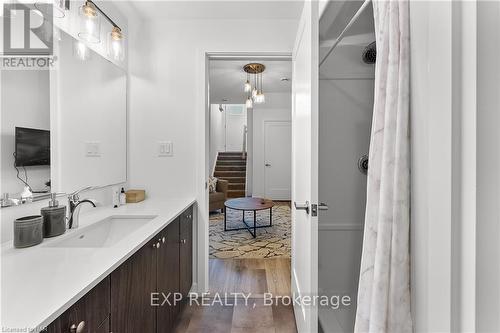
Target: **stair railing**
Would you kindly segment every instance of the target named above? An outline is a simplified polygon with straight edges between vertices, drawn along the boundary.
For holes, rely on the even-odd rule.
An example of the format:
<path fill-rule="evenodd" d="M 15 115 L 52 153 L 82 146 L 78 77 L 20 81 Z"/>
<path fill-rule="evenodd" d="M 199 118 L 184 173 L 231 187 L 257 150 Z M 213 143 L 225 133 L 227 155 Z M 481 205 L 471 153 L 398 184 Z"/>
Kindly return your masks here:
<path fill-rule="evenodd" d="M 244 125 L 243 128 L 243 137 L 242 154 L 242 158 L 246 158 L 247 150 L 247 125 Z"/>

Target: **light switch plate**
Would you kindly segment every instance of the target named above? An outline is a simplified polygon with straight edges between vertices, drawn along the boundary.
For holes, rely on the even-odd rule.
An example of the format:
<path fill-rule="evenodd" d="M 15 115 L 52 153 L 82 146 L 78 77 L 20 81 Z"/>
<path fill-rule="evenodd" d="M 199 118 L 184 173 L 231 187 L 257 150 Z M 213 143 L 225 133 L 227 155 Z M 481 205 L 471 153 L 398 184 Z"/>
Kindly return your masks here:
<path fill-rule="evenodd" d="M 86 142 L 85 145 L 85 153 L 87 157 L 100 157 L 101 155 L 101 151 L 100 142 Z"/>
<path fill-rule="evenodd" d="M 168 157 L 173 156 L 173 143 L 170 141 L 159 141 L 158 144 L 158 156 L 161 157 Z"/>

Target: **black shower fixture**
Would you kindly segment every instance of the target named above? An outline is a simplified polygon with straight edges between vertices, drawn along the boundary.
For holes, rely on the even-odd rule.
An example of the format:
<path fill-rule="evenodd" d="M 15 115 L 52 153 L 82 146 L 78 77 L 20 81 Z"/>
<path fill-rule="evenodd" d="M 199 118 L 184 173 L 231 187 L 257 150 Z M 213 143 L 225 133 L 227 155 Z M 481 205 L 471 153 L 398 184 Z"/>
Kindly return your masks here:
<path fill-rule="evenodd" d="M 364 63 L 369 64 L 374 64 L 376 61 L 376 42 L 372 42 L 365 47 L 362 54 L 362 59 Z"/>

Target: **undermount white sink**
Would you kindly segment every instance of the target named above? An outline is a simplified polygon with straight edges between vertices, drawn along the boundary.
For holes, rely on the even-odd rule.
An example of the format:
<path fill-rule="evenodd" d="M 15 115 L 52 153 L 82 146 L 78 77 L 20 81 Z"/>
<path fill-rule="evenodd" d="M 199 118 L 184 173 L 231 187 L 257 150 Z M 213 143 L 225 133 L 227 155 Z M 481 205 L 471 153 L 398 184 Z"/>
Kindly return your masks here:
<path fill-rule="evenodd" d="M 134 231 L 143 226 L 158 216 L 153 216 L 121 215 L 119 216 L 111 216 L 104 219 L 89 226 L 84 227 L 69 234 L 61 240 L 55 240 L 45 245 L 47 247 L 74 248 L 102 248 L 112 246 L 125 237 Z"/>

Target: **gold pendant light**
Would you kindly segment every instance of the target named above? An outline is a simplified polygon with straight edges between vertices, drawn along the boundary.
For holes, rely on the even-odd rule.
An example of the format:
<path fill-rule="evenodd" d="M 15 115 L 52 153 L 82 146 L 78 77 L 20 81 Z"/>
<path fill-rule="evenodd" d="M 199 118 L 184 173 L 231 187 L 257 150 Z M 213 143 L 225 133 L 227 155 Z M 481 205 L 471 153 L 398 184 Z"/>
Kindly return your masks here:
<path fill-rule="evenodd" d="M 262 83 L 262 74 L 266 68 L 265 65 L 258 63 L 249 63 L 244 66 L 243 69 L 247 74 L 247 80 L 244 86 L 244 91 L 248 93 L 246 103 L 247 108 L 253 107 L 253 104 L 260 104 L 265 102 L 265 97 L 263 92 Z M 253 87 L 251 86 L 249 76 L 254 75 L 254 83 Z"/>

